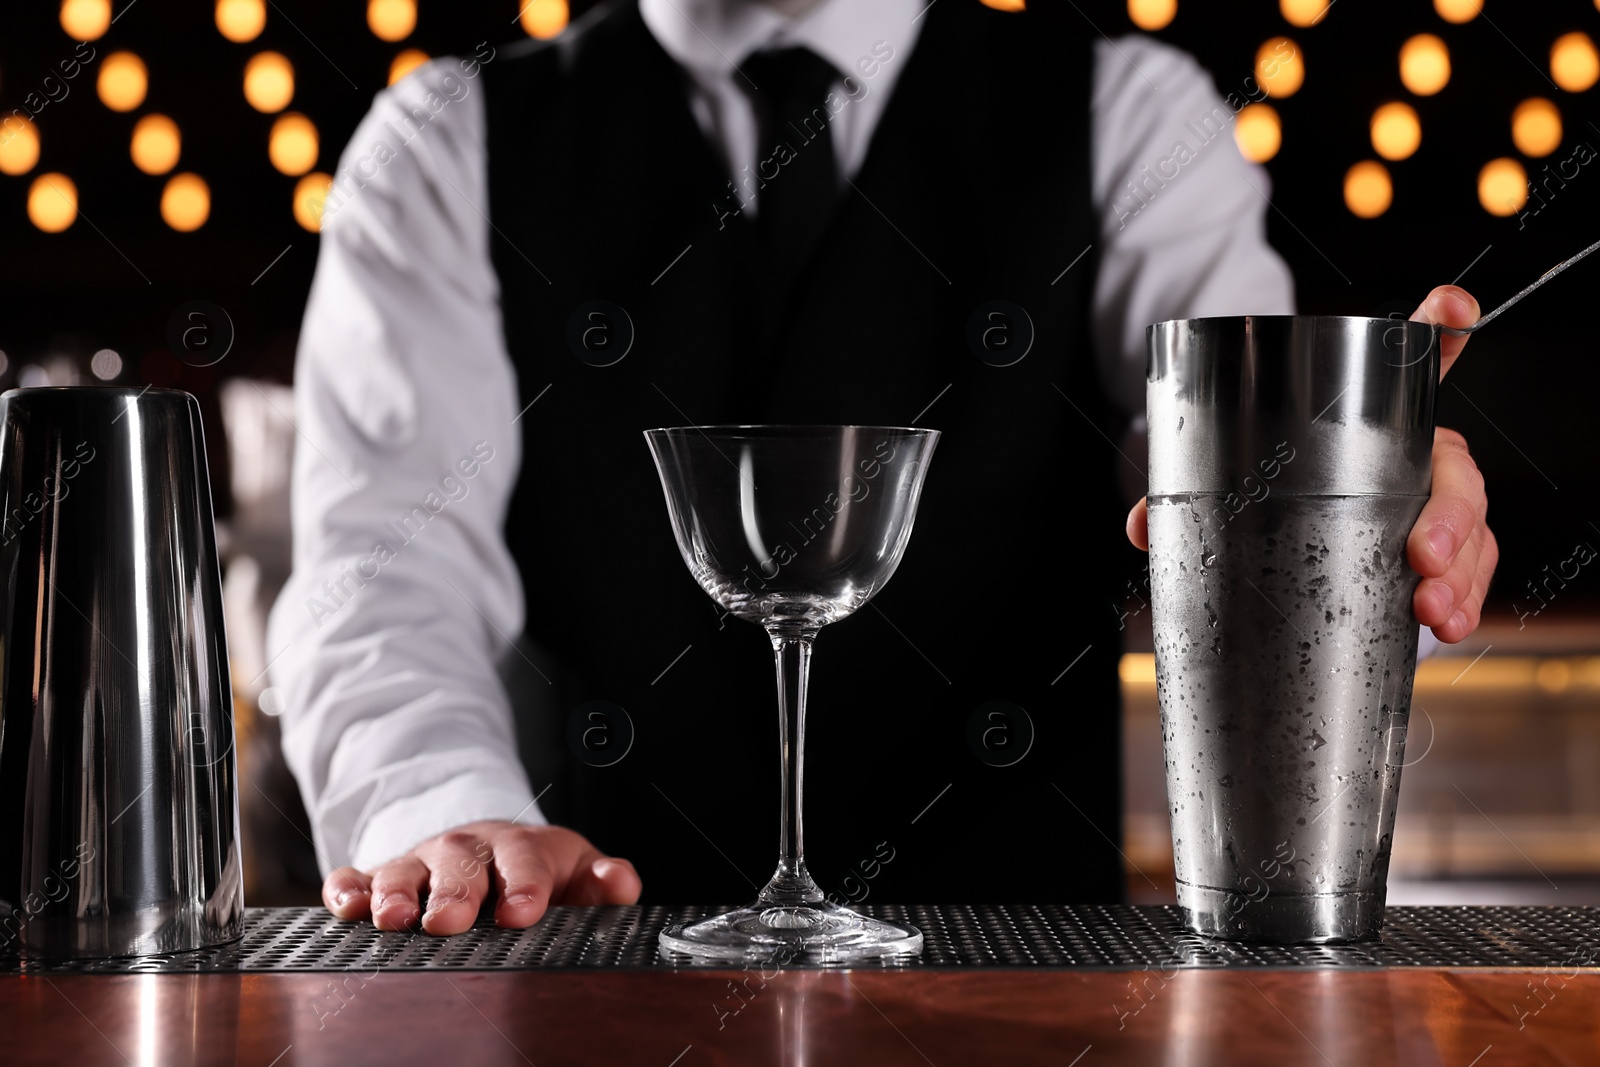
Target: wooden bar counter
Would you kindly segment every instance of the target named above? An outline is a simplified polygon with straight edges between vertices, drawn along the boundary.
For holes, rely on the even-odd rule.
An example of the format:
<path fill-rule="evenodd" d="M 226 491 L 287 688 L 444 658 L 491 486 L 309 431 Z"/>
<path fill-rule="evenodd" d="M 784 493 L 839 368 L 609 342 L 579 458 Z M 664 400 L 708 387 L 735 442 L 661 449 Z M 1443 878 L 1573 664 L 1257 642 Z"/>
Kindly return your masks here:
<path fill-rule="evenodd" d="M 916 966 L 906 968 L 722 970 L 622 966 L 518 968 L 358 966 L 348 970 L 211 970 L 206 973 L 92 973 L 47 967 L 0 975 L 0 1064 L 240 1064 L 264 1067 L 315 1064 L 563 1065 L 602 1064 L 684 1067 L 711 1064 L 1052 1064 L 1073 1067 L 1118 1063 L 1188 1067 L 1205 1064 L 1444 1065 L 1448 1067 L 1600 1063 L 1600 972 L 1581 932 L 1560 963 L 1521 967 L 1347 966 Z M 1514 948 L 1517 926 L 1501 940 Z"/>

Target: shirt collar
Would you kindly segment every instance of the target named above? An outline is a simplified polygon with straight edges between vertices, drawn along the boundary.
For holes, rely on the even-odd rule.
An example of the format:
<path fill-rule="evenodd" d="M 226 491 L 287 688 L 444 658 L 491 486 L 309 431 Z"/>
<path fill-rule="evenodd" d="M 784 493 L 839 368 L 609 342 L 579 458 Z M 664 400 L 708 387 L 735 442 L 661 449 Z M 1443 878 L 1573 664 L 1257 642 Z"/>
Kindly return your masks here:
<path fill-rule="evenodd" d="M 899 53 L 906 53 L 914 42 L 926 0 L 823 0 L 794 20 L 756 0 L 639 0 L 642 18 L 663 49 L 679 64 L 701 74 L 729 74 L 753 52 L 769 48 L 802 45 L 810 48 L 835 66 L 843 76 L 852 74 L 859 59 L 870 55 L 874 44 L 884 40 Z"/>

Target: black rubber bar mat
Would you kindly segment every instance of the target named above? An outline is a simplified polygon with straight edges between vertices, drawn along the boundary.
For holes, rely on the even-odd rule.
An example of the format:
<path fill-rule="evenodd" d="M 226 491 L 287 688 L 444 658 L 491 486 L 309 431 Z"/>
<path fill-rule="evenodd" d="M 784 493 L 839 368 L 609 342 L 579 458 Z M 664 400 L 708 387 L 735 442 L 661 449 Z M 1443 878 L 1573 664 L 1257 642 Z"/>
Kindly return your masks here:
<path fill-rule="evenodd" d="M 1098 969 L 1483 967 L 1504 968 L 1595 966 L 1600 956 L 1600 909 L 1567 907 L 1390 907 L 1380 941 L 1357 944 L 1284 946 L 1219 942 L 1186 931 L 1177 908 L 1158 906 L 881 906 L 860 909 L 878 917 L 916 925 L 926 937 L 922 954 L 855 965 L 879 968 L 1085 967 Z M 663 957 L 656 941 L 661 928 L 671 923 L 713 914 L 720 908 L 557 907 L 531 929 L 507 930 L 483 924 L 455 937 L 376 931 L 369 925 L 337 921 L 320 908 L 248 908 L 245 935 L 238 943 L 196 952 L 125 958 L 69 961 L 2 960 L 0 967 L 12 973 L 197 973 L 401 970 L 462 970 L 669 969 L 702 965 L 685 957 Z"/>

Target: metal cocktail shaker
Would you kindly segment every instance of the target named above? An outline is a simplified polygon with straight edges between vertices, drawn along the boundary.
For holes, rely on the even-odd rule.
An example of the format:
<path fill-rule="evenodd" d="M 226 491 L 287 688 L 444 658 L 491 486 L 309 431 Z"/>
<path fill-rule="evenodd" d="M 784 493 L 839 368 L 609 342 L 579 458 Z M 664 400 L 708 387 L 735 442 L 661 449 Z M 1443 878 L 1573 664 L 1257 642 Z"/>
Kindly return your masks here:
<path fill-rule="evenodd" d="M 1380 923 L 1419 635 L 1410 602 L 1418 577 L 1408 566 L 1404 545 L 1429 493 L 1439 350 L 1432 326 L 1399 320 L 1297 316 L 1261 316 L 1168 321 L 1148 328 L 1150 594 L 1179 903 L 1191 929 L 1221 938 L 1286 942 L 1355 940 L 1376 936 Z"/>
<path fill-rule="evenodd" d="M 0 619 L 0 955 L 113 956 L 190 950 L 239 938 L 242 933 L 242 895 L 232 707 L 210 493 L 198 404 L 188 393 L 158 389 L 53 388 L 14 390 L 0 396 L 0 561 L 6 586 Z"/>

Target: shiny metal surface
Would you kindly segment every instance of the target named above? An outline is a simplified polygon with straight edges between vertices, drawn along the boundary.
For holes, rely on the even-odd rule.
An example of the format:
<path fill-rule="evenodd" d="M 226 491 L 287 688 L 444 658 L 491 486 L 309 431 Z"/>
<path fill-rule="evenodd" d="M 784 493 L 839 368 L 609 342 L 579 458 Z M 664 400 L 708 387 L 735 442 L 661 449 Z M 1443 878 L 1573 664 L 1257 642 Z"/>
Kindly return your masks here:
<path fill-rule="evenodd" d="M 1182 320 L 1152 325 L 1147 393 L 1150 445 L 1150 586 L 1157 676 L 1179 900 L 1191 929 L 1220 938 L 1285 942 L 1360 940 L 1376 936 L 1380 924 L 1416 657 L 1417 626 L 1409 603 L 1418 578 L 1406 563 L 1405 540 L 1428 495 L 1439 354 L 1435 329 L 1420 323 L 1350 318 L 1277 316 Z"/>
<path fill-rule="evenodd" d="M 242 936 L 243 916 L 232 705 L 210 494 L 198 404 L 182 391 L 73 388 L 14 390 L 0 396 L 0 555 L 6 586 L 0 628 L 0 955 L 95 957 L 174 952 L 216 945 Z"/>

